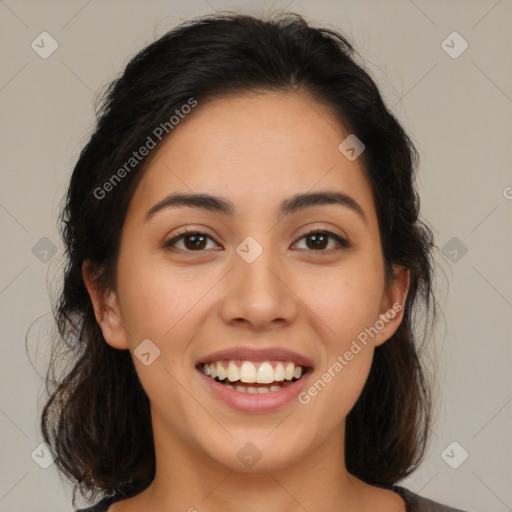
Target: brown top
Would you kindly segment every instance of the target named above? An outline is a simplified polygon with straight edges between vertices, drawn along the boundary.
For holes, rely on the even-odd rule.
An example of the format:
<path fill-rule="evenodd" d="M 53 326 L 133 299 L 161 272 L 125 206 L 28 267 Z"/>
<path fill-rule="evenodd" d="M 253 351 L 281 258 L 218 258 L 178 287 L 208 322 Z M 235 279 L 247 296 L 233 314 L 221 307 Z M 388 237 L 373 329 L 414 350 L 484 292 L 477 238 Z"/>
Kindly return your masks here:
<path fill-rule="evenodd" d="M 426 498 L 424 498 L 404 488 L 398 486 L 394 486 L 389 489 L 400 495 L 404 500 L 406 504 L 406 508 L 407 512 L 464 512 L 464 511 L 443 505 Z M 107 512 L 110 505 L 123 499 L 114 495 L 105 498 L 95 505 L 86 509 L 77 510 L 74 512 Z"/>

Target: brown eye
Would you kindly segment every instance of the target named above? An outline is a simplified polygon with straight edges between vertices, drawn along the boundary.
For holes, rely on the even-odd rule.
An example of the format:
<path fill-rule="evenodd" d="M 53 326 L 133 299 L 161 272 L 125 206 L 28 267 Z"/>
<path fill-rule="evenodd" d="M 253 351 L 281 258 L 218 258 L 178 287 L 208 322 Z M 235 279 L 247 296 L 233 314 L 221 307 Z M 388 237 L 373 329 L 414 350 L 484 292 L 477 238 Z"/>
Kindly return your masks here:
<path fill-rule="evenodd" d="M 306 249 L 308 249 L 317 252 L 328 252 L 331 250 L 341 250 L 335 246 L 328 248 L 329 241 L 334 241 L 343 248 L 348 248 L 349 246 L 347 241 L 334 233 L 327 231 L 314 230 L 307 233 L 300 238 L 299 241 L 306 239 Z"/>
<path fill-rule="evenodd" d="M 208 239 L 213 240 L 210 236 L 205 233 L 197 231 L 186 231 L 182 233 L 172 238 L 172 239 L 165 243 L 164 247 L 170 247 L 187 252 L 203 252 L 204 249 L 206 249 Z M 183 247 L 177 247 L 178 242 L 183 242 Z"/>
<path fill-rule="evenodd" d="M 331 232 L 327 231 L 312 230 L 301 237 L 297 243 L 305 239 L 306 246 L 305 249 L 314 252 L 328 252 L 340 250 L 350 247 L 350 244 L 343 238 Z M 207 248 L 208 240 L 213 240 L 208 234 L 198 231 L 189 231 L 187 230 L 176 236 L 164 244 L 165 247 L 184 252 L 204 252 Z M 333 246 L 329 247 L 330 242 L 334 242 Z M 181 247 L 177 244 L 182 243 Z"/>
<path fill-rule="evenodd" d="M 201 234 L 188 234 L 183 237 L 185 247 L 190 250 L 197 250 L 204 249 L 206 245 L 206 237 Z"/>

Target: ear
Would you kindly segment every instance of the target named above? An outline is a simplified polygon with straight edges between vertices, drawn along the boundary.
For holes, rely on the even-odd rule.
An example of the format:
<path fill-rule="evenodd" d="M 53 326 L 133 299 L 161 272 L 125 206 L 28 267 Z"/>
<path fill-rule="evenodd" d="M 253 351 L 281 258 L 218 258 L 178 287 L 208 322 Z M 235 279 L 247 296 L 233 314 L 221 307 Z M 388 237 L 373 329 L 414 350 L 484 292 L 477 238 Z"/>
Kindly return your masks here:
<path fill-rule="evenodd" d="M 104 290 L 100 288 L 95 277 L 92 265 L 89 259 L 82 263 L 82 276 L 92 302 L 96 319 L 108 344 L 117 349 L 128 349 L 128 345 L 126 337 L 126 333 L 123 327 L 118 300 L 115 291 L 111 290 Z"/>
<path fill-rule="evenodd" d="M 377 346 L 382 344 L 390 338 L 396 331 L 402 322 L 410 281 L 410 273 L 409 269 L 398 265 L 393 265 L 393 278 L 383 295 L 381 302 L 379 318 L 376 323 L 376 327 L 381 327 L 374 339 L 374 345 Z"/>

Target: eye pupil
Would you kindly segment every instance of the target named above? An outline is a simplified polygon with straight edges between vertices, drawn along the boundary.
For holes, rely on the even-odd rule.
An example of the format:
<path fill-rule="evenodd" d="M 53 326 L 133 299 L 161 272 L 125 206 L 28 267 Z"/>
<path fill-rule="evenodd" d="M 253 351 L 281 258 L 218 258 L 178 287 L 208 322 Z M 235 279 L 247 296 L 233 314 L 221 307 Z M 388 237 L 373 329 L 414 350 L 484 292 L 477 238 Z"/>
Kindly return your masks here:
<path fill-rule="evenodd" d="M 313 234 L 309 235 L 308 239 L 311 240 L 315 239 L 316 240 L 312 245 L 313 248 L 324 248 L 325 242 L 326 241 L 328 237 L 324 234 L 320 233 L 315 233 L 317 234 Z M 321 239 L 320 241 L 318 240 Z M 324 245 L 321 244 L 323 243 Z"/>
<path fill-rule="evenodd" d="M 206 237 L 200 234 L 191 234 L 184 237 L 185 245 L 188 249 L 192 248 L 193 249 L 200 249 L 204 248 Z M 196 239 L 196 240 L 196 242 L 192 242 L 191 244 L 188 244 L 187 241 L 192 239 Z M 203 240 L 199 241 L 197 239 L 201 239 Z"/>

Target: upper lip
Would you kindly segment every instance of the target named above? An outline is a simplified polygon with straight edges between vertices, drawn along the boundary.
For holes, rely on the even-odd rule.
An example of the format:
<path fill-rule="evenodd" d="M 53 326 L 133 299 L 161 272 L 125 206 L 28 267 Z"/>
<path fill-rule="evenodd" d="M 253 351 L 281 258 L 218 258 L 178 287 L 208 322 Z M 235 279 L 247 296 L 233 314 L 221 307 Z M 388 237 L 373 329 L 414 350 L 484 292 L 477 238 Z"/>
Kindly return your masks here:
<path fill-rule="evenodd" d="M 312 361 L 305 356 L 293 351 L 286 349 L 277 347 L 264 349 L 256 349 L 248 347 L 234 347 L 236 348 L 226 349 L 209 354 L 201 358 L 197 363 L 209 363 L 221 360 L 242 360 L 258 362 L 278 360 L 285 362 L 292 362 L 303 367 L 313 367 Z"/>

